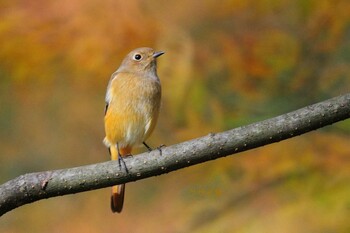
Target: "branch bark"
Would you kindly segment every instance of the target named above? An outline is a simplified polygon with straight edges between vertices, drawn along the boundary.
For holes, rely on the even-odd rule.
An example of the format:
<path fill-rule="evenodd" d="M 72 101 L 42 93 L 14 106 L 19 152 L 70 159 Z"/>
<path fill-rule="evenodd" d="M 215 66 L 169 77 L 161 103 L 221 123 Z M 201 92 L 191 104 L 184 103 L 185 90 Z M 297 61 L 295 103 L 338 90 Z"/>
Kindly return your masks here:
<path fill-rule="evenodd" d="M 162 156 L 158 150 L 130 157 L 124 159 L 128 171 L 127 173 L 123 163 L 119 165 L 118 161 L 112 161 L 72 168 L 26 174 L 9 181 L 0 186 L 0 216 L 11 210 L 23 205 L 42 199 L 92 190 L 143 179 L 149 177 L 159 175 L 207 161 L 255 148 L 290 138 L 331 124 L 345 119 L 350 118 L 350 93 L 349 93 L 273 118 L 267 120 L 219 133 L 211 133 L 206 136 L 171 146 L 162 148 Z"/>

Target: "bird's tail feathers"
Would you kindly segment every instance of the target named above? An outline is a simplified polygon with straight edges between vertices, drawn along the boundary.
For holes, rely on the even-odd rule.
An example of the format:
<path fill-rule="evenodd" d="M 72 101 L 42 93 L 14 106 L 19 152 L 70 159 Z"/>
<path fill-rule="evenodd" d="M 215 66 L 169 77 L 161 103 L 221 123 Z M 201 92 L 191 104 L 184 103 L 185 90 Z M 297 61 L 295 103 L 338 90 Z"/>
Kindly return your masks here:
<path fill-rule="evenodd" d="M 111 202 L 111 208 L 112 212 L 115 212 L 120 213 L 122 210 L 124 202 L 125 184 L 120 184 L 122 185 L 117 185 L 112 187 Z M 131 154 L 131 152 L 132 148 L 130 147 L 119 148 L 119 153 L 117 148 L 113 146 L 110 147 L 111 160 L 118 160 L 119 155 L 120 153 L 120 156 L 126 156 Z"/>

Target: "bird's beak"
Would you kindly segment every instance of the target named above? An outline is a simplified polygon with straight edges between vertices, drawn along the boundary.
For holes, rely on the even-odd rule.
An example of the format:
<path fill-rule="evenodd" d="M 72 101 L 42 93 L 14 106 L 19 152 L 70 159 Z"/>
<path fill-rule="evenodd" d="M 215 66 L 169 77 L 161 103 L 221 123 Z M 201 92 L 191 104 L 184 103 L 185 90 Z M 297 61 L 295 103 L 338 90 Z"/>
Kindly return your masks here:
<path fill-rule="evenodd" d="M 154 52 L 153 57 L 154 58 L 156 58 L 164 54 L 166 52 L 160 51 L 156 52 Z"/>

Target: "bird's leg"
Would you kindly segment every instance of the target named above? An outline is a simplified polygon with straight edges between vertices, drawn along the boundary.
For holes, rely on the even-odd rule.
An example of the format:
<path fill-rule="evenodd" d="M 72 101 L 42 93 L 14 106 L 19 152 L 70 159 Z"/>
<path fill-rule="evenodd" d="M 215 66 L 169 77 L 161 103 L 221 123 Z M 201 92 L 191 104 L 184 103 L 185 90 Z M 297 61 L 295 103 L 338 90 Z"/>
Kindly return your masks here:
<path fill-rule="evenodd" d="M 148 150 L 150 153 L 153 149 L 151 147 L 146 144 L 146 142 L 143 142 L 143 144 Z"/>
<path fill-rule="evenodd" d="M 128 173 L 129 173 L 128 169 L 125 162 L 120 153 L 118 142 L 116 146 L 117 146 L 118 157 L 119 169 L 121 169 L 121 164 L 122 162 L 125 168 L 127 174 Z"/>
<path fill-rule="evenodd" d="M 162 155 L 162 149 L 160 148 L 165 147 L 165 146 L 166 145 L 162 144 L 156 148 L 156 149 L 159 151 L 160 155 Z M 146 142 L 143 142 L 143 144 L 148 150 L 150 153 L 153 149 L 151 147 L 146 144 Z"/>

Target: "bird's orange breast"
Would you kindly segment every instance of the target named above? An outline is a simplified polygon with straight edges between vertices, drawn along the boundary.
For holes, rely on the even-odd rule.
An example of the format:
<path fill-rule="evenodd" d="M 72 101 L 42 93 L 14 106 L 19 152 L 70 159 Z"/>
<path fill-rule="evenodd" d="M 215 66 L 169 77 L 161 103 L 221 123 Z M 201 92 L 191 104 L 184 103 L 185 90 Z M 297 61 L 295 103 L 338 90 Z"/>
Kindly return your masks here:
<path fill-rule="evenodd" d="M 158 115 L 160 105 L 161 91 L 160 84 L 154 80 L 150 79 L 139 78 L 135 74 L 127 73 L 120 73 L 111 81 L 110 88 L 110 102 L 105 117 L 105 122 L 106 140 L 111 144 L 116 144 L 117 142 L 122 146 L 132 146 L 143 142 L 150 134 L 154 128 Z"/>

